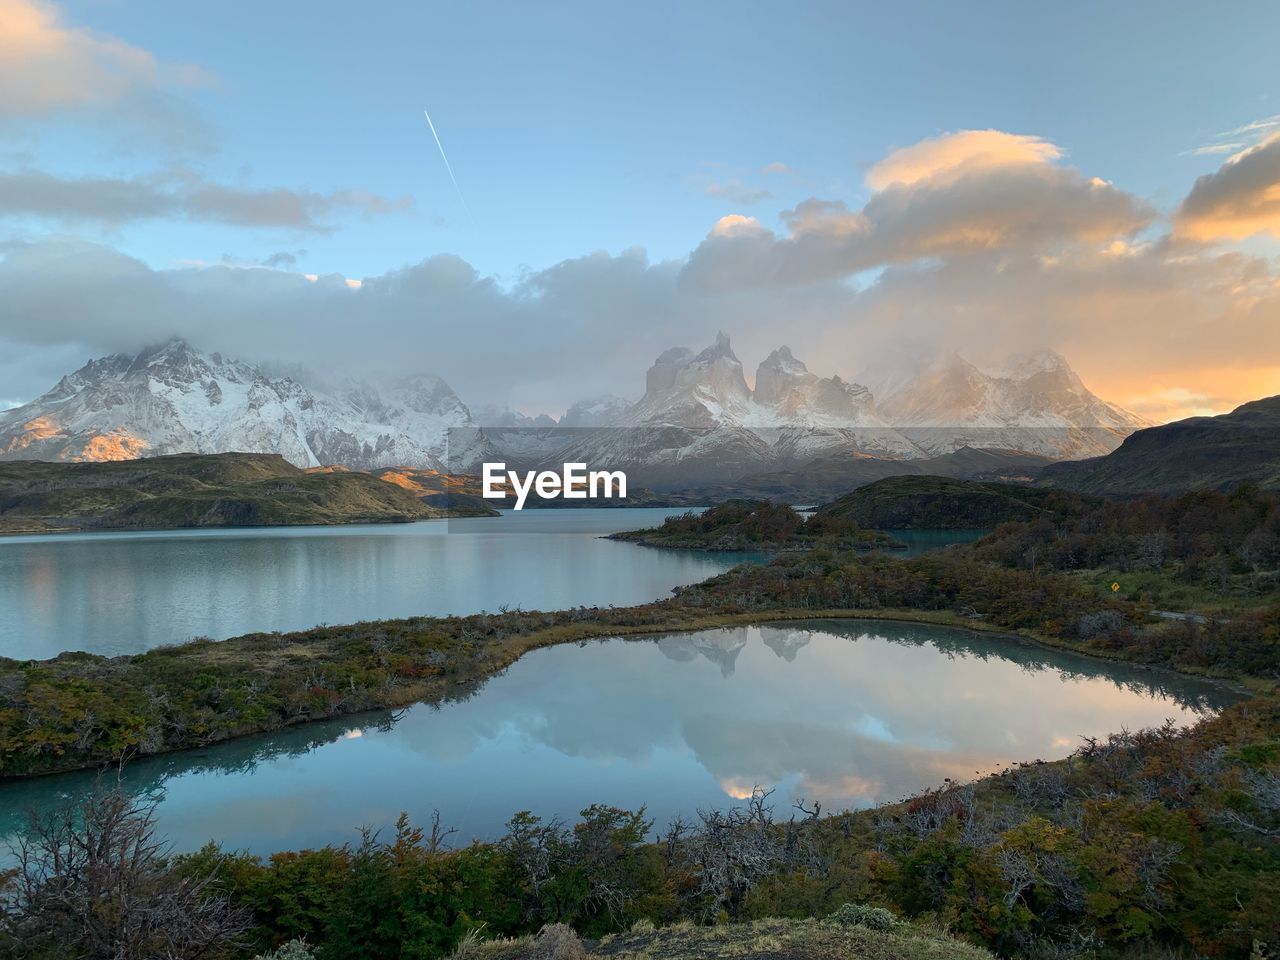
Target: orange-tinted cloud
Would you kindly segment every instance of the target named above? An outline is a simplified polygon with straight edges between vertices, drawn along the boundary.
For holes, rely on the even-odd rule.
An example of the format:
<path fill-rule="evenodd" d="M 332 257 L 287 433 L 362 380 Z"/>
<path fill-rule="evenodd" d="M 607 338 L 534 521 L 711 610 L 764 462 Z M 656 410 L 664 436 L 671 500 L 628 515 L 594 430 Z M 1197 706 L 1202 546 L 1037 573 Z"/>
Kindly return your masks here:
<path fill-rule="evenodd" d="M 1155 214 L 1144 202 L 1101 179 L 1055 163 L 1062 151 L 1042 139 L 987 130 L 948 134 L 894 152 L 870 170 L 866 181 L 875 191 L 859 210 L 840 202 L 812 198 L 781 214 L 789 232 L 781 237 L 766 229 L 724 231 L 717 226 L 692 254 L 684 272 L 684 281 L 696 289 L 805 284 L 891 264 L 1004 250 L 1026 251 L 1052 249 L 1072 243 L 1110 243 L 1130 237 L 1152 222 Z"/>
<path fill-rule="evenodd" d="M 52 4 L 41 0 L 0 0 L 0 115 L 38 116 L 63 108 L 106 103 L 145 89 L 207 82 L 208 75 L 196 67 L 162 63 L 149 52 L 115 38 L 67 25 Z"/>
<path fill-rule="evenodd" d="M 870 188 L 881 190 L 895 184 L 907 186 L 920 182 L 980 170 L 1042 164 L 1059 159 L 1063 154 L 1057 146 L 1038 137 L 1013 134 L 993 129 L 963 131 L 927 139 L 908 147 L 895 150 L 869 170 L 865 179 Z"/>
<path fill-rule="evenodd" d="M 1216 172 L 1199 177 L 1175 216 L 1175 228 L 1178 235 L 1195 240 L 1208 241 L 1227 239 L 1242 239 L 1263 232 L 1280 239 L 1280 133 L 1275 133 L 1255 145 L 1232 156 Z"/>

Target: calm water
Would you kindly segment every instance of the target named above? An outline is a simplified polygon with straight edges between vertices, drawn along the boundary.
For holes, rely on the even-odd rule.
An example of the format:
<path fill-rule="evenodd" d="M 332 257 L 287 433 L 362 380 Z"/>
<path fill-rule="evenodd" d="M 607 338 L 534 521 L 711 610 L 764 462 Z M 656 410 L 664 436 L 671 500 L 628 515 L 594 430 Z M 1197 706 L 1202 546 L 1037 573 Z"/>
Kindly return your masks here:
<path fill-rule="evenodd" d="M 46 659 L 68 649 L 116 655 L 203 636 L 219 639 L 255 631 L 280 631 L 401 616 L 464 614 L 500 608 L 556 609 L 580 605 L 629 605 L 666 597 L 673 587 L 698 581 L 727 569 L 743 557 L 664 551 L 600 539 L 603 534 L 655 525 L 678 509 L 525 510 L 497 517 L 387 525 L 71 534 L 0 538 L 0 656 Z"/>
<path fill-rule="evenodd" d="M 819 799 L 828 810 L 869 805 L 953 779 L 968 779 L 1018 760 L 1065 757 L 1084 736 L 1195 718 L 1228 703 L 1232 696 L 1207 682 L 1095 661 L 951 629 L 882 622 L 813 621 L 630 640 L 613 639 L 534 651 L 461 701 L 327 724 L 132 764 L 124 772 L 123 787 L 157 799 L 160 828 L 184 851 L 211 839 L 260 853 L 354 839 L 358 825 L 387 826 L 403 810 L 422 823 L 437 808 L 458 839 L 495 836 L 518 809 L 570 818 L 593 801 L 631 808 L 646 802 L 659 824 L 702 806 L 727 806 L 759 785 L 777 785 L 780 811 L 795 797 Z M 74 774 L 0 786 L 0 834 L 14 831 L 24 810 L 93 789 L 93 775 Z"/>

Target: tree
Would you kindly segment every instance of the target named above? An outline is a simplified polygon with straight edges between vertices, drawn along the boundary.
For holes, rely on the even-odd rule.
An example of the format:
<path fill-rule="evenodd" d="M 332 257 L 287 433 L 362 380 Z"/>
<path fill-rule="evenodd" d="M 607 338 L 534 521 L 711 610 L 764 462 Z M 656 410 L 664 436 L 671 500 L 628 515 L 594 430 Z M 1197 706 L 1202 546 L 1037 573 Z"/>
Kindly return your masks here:
<path fill-rule="evenodd" d="M 32 814 L 28 832 L 12 844 L 16 867 L 6 875 L 0 893 L 0 954 L 30 960 L 76 957 L 85 960 L 210 960 L 239 945 L 247 926 L 247 911 L 233 907 L 211 888 L 212 875 L 180 875 L 170 866 L 167 844 L 156 837 L 153 805 L 114 791 L 41 814 Z"/>

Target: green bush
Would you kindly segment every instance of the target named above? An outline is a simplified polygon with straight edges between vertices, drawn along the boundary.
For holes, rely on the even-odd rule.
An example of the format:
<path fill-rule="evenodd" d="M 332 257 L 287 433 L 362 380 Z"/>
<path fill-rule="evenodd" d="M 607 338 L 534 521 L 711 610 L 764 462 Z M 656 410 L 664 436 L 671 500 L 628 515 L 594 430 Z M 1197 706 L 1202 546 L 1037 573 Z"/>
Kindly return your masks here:
<path fill-rule="evenodd" d="M 861 926 L 872 930 L 885 931 L 892 929 L 899 922 L 894 914 L 886 909 L 863 904 L 845 903 L 829 916 L 830 921 L 841 926 Z"/>

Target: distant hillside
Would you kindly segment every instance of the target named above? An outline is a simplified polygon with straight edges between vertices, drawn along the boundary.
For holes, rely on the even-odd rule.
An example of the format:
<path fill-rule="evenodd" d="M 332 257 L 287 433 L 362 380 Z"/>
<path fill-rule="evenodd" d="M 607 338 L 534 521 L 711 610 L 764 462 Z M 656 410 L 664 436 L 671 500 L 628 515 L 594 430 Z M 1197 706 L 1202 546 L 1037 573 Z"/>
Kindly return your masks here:
<path fill-rule="evenodd" d="M 1045 468 L 1038 481 L 1043 485 L 1103 494 L 1124 495 L 1152 492 L 1171 493 L 1195 489 L 1228 489 L 1246 481 L 1267 488 L 1280 488 L 1280 395 L 1244 404 L 1229 414 L 1213 417 L 1197 417 L 1139 431 L 1127 437 L 1120 447 L 1106 456 L 1071 462 L 1053 464 Z"/>
<path fill-rule="evenodd" d="M 1006 522 L 1032 520 L 1042 517 L 1058 518 L 1078 514 L 1095 500 L 1068 492 L 1038 489 L 1022 485 L 980 482 L 941 477 L 902 476 L 884 479 L 859 488 L 819 508 L 814 515 L 814 521 L 843 521 L 874 529 L 963 529 L 990 528 Z"/>
<path fill-rule="evenodd" d="M 187 454 L 135 460 L 94 463 L 58 463 L 31 461 L 0 463 L 0 533 L 47 532 L 78 529 L 162 529 L 167 528 L 403 522 L 447 515 L 443 509 L 424 502 L 411 493 L 368 474 L 347 472 L 308 473 L 275 454 L 232 453 L 209 455 Z"/>
<path fill-rule="evenodd" d="M 682 490 L 675 494 L 685 503 L 715 502 L 730 497 L 769 499 L 798 504 L 812 504 L 831 500 L 855 488 L 889 477 L 912 476 L 947 477 L 978 480 L 1030 482 L 1052 461 L 1039 455 L 1007 450 L 963 447 L 954 452 L 933 458 L 911 460 L 874 458 L 843 454 L 820 457 L 794 469 L 761 472 L 726 483 Z"/>
<path fill-rule="evenodd" d="M 822 547 L 832 549 L 865 551 L 906 547 L 889 535 L 863 528 L 847 519 L 833 516 L 806 518 L 789 505 L 762 500 L 732 499 L 699 513 L 690 512 L 666 518 L 659 527 L 610 534 L 609 539 L 622 540 L 658 547 L 738 552 L 750 552 Z"/>

